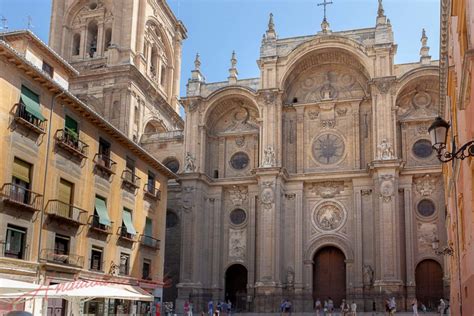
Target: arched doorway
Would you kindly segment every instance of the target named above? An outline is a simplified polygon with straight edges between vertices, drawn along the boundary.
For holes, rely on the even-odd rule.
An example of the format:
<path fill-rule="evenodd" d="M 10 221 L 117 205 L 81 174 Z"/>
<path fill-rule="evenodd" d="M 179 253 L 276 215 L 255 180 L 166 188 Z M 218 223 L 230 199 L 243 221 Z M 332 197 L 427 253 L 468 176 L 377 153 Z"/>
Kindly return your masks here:
<path fill-rule="evenodd" d="M 417 266 L 415 271 L 416 285 L 416 297 L 421 307 L 421 302 L 427 307 L 432 310 L 436 310 L 440 299 L 443 298 L 443 273 L 442 268 L 439 263 L 434 260 L 429 259 L 421 261 Z"/>
<path fill-rule="evenodd" d="M 248 275 L 247 270 L 243 265 L 239 264 L 234 264 L 227 269 L 225 275 L 225 299 L 231 301 L 233 308 L 237 311 L 242 311 L 246 310 L 247 282 Z"/>
<path fill-rule="evenodd" d="M 315 301 L 318 297 L 321 301 L 331 297 L 334 302 L 335 307 L 338 307 L 346 297 L 346 277 L 345 256 L 341 250 L 335 247 L 329 246 L 331 247 L 325 247 L 319 250 L 315 255 L 313 261 L 313 298 Z"/>

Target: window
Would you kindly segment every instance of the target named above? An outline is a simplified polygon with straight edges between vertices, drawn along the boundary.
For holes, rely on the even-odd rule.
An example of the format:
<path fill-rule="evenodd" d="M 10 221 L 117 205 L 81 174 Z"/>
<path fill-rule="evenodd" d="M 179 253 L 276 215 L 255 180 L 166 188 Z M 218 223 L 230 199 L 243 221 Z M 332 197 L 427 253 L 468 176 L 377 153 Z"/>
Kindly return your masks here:
<path fill-rule="evenodd" d="M 18 202 L 26 204 L 30 204 L 30 190 L 31 177 L 31 164 L 28 163 L 15 157 L 13 162 L 12 179 L 12 183 L 11 194 L 10 198 Z"/>
<path fill-rule="evenodd" d="M 103 250 L 102 248 L 93 246 L 91 251 L 90 268 L 92 270 L 98 271 L 102 271 L 102 266 L 103 266 L 102 262 L 103 254 Z"/>
<path fill-rule="evenodd" d="M 125 253 L 121 253 L 120 256 L 120 262 L 119 273 L 122 275 L 127 275 L 129 274 L 130 260 L 130 255 Z"/>
<path fill-rule="evenodd" d="M 173 212 L 168 211 L 166 215 L 166 228 L 173 228 L 177 226 L 179 220 L 177 215 Z"/>
<path fill-rule="evenodd" d="M 58 208 L 58 215 L 69 218 L 70 216 L 71 209 L 70 205 L 74 204 L 73 203 L 73 200 L 74 184 L 68 181 L 61 178 L 59 183 L 58 194 L 58 201 L 59 199 Z"/>
<path fill-rule="evenodd" d="M 179 170 L 180 165 L 178 160 L 175 158 L 169 158 L 164 161 L 164 165 L 171 171 L 174 173 L 177 173 Z"/>
<path fill-rule="evenodd" d="M 164 88 L 166 81 L 166 68 L 163 64 L 161 67 L 160 82 L 161 86 L 163 86 Z"/>
<path fill-rule="evenodd" d="M 68 137 L 69 135 L 70 140 L 75 141 L 77 141 L 79 131 L 78 129 L 78 125 L 77 121 L 70 117 L 71 116 L 66 115 L 65 118 L 65 130 L 67 135 L 65 136 Z"/>
<path fill-rule="evenodd" d="M 246 219 L 246 213 L 244 210 L 240 209 L 234 209 L 230 214 L 230 220 L 232 224 L 236 225 L 240 225 L 244 223 Z"/>
<path fill-rule="evenodd" d="M 147 259 L 144 259 L 142 269 L 142 279 L 147 280 L 151 280 L 151 261 Z"/>
<path fill-rule="evenodd" d="M 433 151 L 431 144 L 431 141 L 425 139 L 421 139 L 414 143 L 412 150 L 415 156 L 419 158 L 426 158 L 430 157 Z"/>
<path fill-rule="evenodd" d="M 144 231 L 144 235 L 147 237 L 152 237 L 153 235 L 152 219 L 148 217 L 146 217 L 145 227 Z M 145 242 L 151 242 L 151 240 L 145 240 Z"/>
<path fill-rule="evenodd" d="M 126 157 L 126 171 L 124 175 L 126 180 L 132 183 L 135 183 L 135 161 L 132 159 L 128 157 Z"/>
<path fill-rule="evenodd" d="M 132 211 L 126 208 L 123 209 L 122 218 L 122 227 L 121 231 L 123 237 L 132 238 L 136 235 L 136 231 L 133 225 L 132 215 Z"/>
<path fill-rule="evenodd" d="M 135 106 L 134 115 L 134 124 L 138 126 L 139 124 L 139 119 L 140 115 L 139 108 L 138 106 Z"/>
<path fill-rule="evenodd" d="M 148 171 L 147 188 L 148 192 L 155 194 L 155 174 L 150 171 Z"/>
<path fill-rule="evenodd" d="M 35 93 L 31 90 L 25 86 L 21 86 L 21 91 L 19 112 L 19 116 L 32 124 L 38 126 L 40 121 L 41 122 L 45 121 L 45 117 L 41 114 L 40 103 L 39 95 Z"/>
<path fill-rule="evenodd" d="M 96 21 L 91 21 L 88 26 L 87 39 L 87 52 L 90 58 L 94 58 L 97 51 L 97 47 L 98 29 L 98 25 Z"/>
<path fill-rule="evenodd" d="M 44 61 L 43 60 L 42 69 L 45 72 L 52 78 L 54 74 L 54 68 L 50 65 Z"/>
<path fill-rule="evenodd" d="M 80 51 L 81 35 L 77 33 L 73 36 L 72 54 L 74 56 L 78 56 L 80 53 Z"/>
<path fill-rule="evenodd" d="M 233 168 L 237 170 L 241 170 L 246 168 L 249 164 L 249 158 L 247 154 L 243 152 L 238 152 L 231 157 L 230 163 Z"/>
<path fill-rule="evenodd" d="M 109 217 L 105 199 L 99 196 L 96 196 L 95 201 L 95 206 L 93 222 L 93 226 L 102 230 L 105 230 L 112 225 Z"/>
<path fill-rule="evenodd" d="M 54 256 L 54 261 L 60 262 L 63 263 L 67 263 L 68 261 L 69 250 L 70 244 L 70 237 L 58 234 L 57 233 L 55 237 Z"/>
<path fill-rule="evenodd" d="M 8 223 L 7 227 L 4 253 L 5 257 L 20 259 L 25 259 L 26 237 L 26 230 L 27 229 L 9 224 Z"/>
<path fill-rule="evenodd" d="M 110 143 L 101 138 L 99 138 L 99 148 L 98 152 L 99 156 L 99 163 L 103 165 L 104 167 L 111 168 L 110 154 L 110 150 L 111 146 Z"/>
<path fill-rule="evenodd" d="M 105 32 L 105 38 L 104 47 L 104 51 L 107 51 L 111 44 L 112 32 L 111 28 L 107 28 Z"/>

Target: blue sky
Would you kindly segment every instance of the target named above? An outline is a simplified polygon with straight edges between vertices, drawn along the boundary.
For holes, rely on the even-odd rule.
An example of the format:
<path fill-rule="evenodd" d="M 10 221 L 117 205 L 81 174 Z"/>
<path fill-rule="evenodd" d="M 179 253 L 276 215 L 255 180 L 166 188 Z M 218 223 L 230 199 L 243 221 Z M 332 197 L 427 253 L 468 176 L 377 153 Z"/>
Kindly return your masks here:
<path fill-rule="evenodd" d="M 232 50 L 237 52 L 239 78 L 257 77 L 259 73 L 256 61 L 259 56 L 259 49 L 262 36 L 267 27 L 269 12 L 274 14 L 277 33 L 280 38 L 314 34 L 319 31 L 323 13 L 322 7 L 318 7 L 319 0 L 168 0 L 168 3 L 175 13 L 184 23 L 188 31 L 188 38 L 183 45 L 181 84 L 181 95 L 185 95 L 185 85 L 194 66 L 193 62 L 196 52 L 200 52 L 202 65 L 201 69 L 208 82 L 227 80 Z M 398 50 L 396 57 L 396 63 L 414 62 L 419 60 L 421 29 L 426 29 L 433 59 L 437 59 L 439 51 L 439 0 L 383 0 L 385 13 L 392 23 Z M 52 0 L 0 0 L 0 16 L 5 16 L 8 20 L 8 26 L 10 30 L 27 28 L 28 15 L 32 17 L 33 30 L 43 41 L 48 42 L 49 26 Z M 332 0 L 333 4 L 328 7 L 328 20 L 333 31 L 370 27 L 375 25 L 377 6 L 377 0 Z"/>

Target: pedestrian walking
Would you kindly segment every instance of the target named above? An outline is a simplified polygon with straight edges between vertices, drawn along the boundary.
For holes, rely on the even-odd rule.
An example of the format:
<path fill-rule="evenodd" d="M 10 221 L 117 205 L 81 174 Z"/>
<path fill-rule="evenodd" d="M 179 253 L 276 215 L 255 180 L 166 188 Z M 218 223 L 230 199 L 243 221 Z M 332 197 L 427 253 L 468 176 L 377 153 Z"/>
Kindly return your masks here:
<path fill-rule="evenodd" d="M 324 310 L 324 315 L 326 316 L 326 314 L 328 311 L 328 301 L 326 300 L 324 300 L 324 305 L 323 305 L 324 307 L 323 312 Z"/>
<path fill-rule="evenodd" d="M 319 298 L 317 298 L 317 300 L 315 302 L 314 309 L 315 307 L 316 316 L 320 316 L 320 312 L 322 308 L 322 306 L 321 302 Z"/>
<path fill-rule="evenodd" d="M 414 298 L 412 302 L 412 304 L 413 316 L 417 316 L 419 315 L 418 312 L 418 303 L 416 298 Z"/>
<path fill-rule="evenodd" d="M 328 297 L 328 314 L 326 315 L 331 316 L 332 316 L 334 311 L 334 303 L 331 297 Z"/>
<path fill-rule="evenodd" d="M 440 299 L 440 303 L 438 307 L 438 311 L 440 315 L 444 315 L 444 312 L 446 308 L 446 304 L 443 299 Z"/>
<path fill-rule="evenodd" d="M 184 315 L 189 316 L 189 302 L 186 300 L 184 304 Z"/>
<path fill-rule="evenodd" d="M 215 315 L 214 314 L 214 305 L 212 300 L 211 299 L 208 303 L 208 314 L 211 316 Z"/>
<path fill-rule="evenodd" d="M 227 303 L 227 310 L 228 316 L 231 316 L 231 312 L 232 304 L 230 300 L 228 300 Z"/>
<path fill-rule="evenodd" d="M 340 307 L 341 311 L 341 315 L 344 316 L 348 316 L 348 315 L 350 308 L 348 304 L 346 303 L 345 299 L 343 299 Z"/>
<path fill-rule="evenodd" d="M 350 309 L 351 307 L 351 316 L 356 316 L 357 312 L 357 304 L 353 301 L 352 301 L 351 305 Z"/>
<path fill-rule="evenodd" d="M 389 301 L 388 308 L 389 306 L 389 315 L 394 315 L 396 312 L 396 304 L 395 297 L 392 297 Z"/>

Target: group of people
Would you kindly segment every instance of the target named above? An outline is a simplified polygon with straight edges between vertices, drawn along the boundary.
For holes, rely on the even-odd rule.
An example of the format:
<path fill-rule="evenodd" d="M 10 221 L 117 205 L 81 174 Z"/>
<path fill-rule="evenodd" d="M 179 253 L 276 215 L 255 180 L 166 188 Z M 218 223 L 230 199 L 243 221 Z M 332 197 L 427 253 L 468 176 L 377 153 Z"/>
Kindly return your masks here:
<path fill-rule="evenodd" d="M 332 316 L 335 311 L 334 301 L 329 296 L 328 299 L 322 302 L 319 298 L 315 301 L 314 308 L 317 316 L 323 315 L 328 316 Z M 344 298 L 340 306 L 341 316 L 355 316 L 357 312 L 357 305 L 353 300 L 350 305 Z M 323 312 L 323 314 L 320 313 Z"/>
<path fill-rule="evenodd" d="M 231 314 L 232 304 L 230 300 L 217 303 L 217 306 L 214 306 L 214 303 L 211 299 L 208 303 L 208 315 L 211 316 L 230 316 Z"/>
<path fill-rule="evenodd" d="M 426 307 L 423 303 L 419 303 L 416 298 L 414 298 L 411 304 L 412 310 L 413 312 L 413 316 L 419 316 L 419 311 L 422 311 L 424 313 L 428 312 Z M 386 299 L 386 311 L 391 315 L 395 314 L 396 310 L 396 304 L 394 296 L 390 299 Z M 438 306 L 438 311 L 440 315 L 443 315 L 448 314 L 449 306 L 443 299 L 440 299 L 440 303 Z"/>

